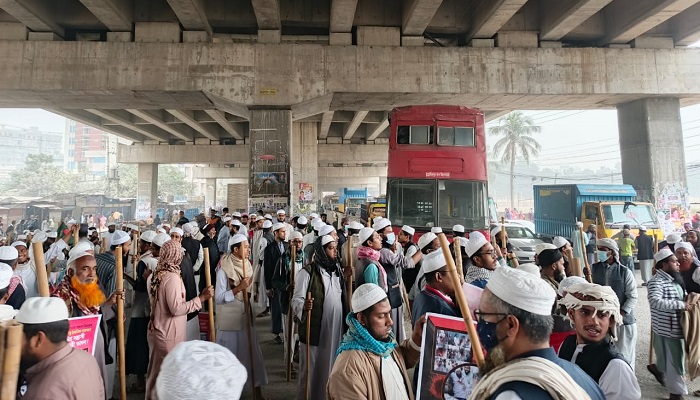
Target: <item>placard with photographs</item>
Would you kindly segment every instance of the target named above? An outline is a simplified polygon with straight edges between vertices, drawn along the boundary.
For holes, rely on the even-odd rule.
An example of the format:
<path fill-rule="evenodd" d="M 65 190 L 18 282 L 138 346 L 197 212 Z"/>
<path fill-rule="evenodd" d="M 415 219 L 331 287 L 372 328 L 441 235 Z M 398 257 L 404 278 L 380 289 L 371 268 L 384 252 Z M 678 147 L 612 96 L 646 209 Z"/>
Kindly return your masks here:
<path fill-rule="evenodd" d="M 459 400 L 468 398 L 478 378 L 478 368 L 473 360 L 471 343 L 463 319 L 438 314 L 428 313 L 424 327 L 417 393 L 417 400 L 436 400 L 440 399 L 453 400 Z"/>

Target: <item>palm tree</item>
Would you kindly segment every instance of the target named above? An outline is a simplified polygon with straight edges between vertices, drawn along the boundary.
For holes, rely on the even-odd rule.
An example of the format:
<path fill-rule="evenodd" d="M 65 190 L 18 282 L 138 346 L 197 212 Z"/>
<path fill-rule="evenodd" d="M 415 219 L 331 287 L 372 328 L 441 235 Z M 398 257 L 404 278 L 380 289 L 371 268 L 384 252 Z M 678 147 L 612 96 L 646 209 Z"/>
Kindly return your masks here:
<path fill-rule="evenodd" d="M 514 207 L 514 172 L 516 159 L 520 157 L 529 163 L 530 158 L 537 155 L 542 147 L 532 135 L 541 131 L 541 127 L 534 125 L 534 120 L 530 117 L 525 115 L 521 112 L 512 112 L 499 119 L 499 125 L 490 129 L 490 133 L 495 136 L 504 136 L 495 143 L 493 148 L 495 157 L 502 163 L 510 163 L 510 208 Z"/>

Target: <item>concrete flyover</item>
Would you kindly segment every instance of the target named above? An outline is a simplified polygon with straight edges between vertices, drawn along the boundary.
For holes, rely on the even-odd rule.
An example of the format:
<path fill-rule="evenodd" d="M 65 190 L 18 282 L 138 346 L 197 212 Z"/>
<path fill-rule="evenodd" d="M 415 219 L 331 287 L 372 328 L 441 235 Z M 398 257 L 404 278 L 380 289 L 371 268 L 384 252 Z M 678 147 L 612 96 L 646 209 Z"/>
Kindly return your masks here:
<path fill-rule="evenodd" d="M 481 107 L 489 120 L 515 109 L 619 109 L 624 179 L 653 198 L 663 189 L 658 185 L 667 180 L 685 186 L 685 171 L 677 160 L 667 160 L 672 151 L 657 148 L 682 143 L 679 117 L 666 115 L 681 106 L 700 103 L 700 50 L 684 48 L 700 39 L 700 0 L 469 0 L 360 1 L 356 0 L 241 0 L 233 4 L 225 0 L 160 0 L 142 3 L 128 0 L 0 0 L 0 107 L 40 107 L 132 140 L 134 146 L 158 146 L 158 157 L 139 159 L 139 203 L 154 205 L 157 162 L 188 162 L 180 147 L 194 155 L 207 145 L 226 149 L 206 151 L 210 171 L 240 179 L 247 164 L 251 177 L 267 174 L 270 167 L 288 174 L 287 196 L 296 182 L 307 182 L 316 188 L 358 183 L 347 171 L 373 175 L 384 167 L 379 163 L 354 163 L 341 151 L 340 162 L 323 162 L 329 146 L 369 146 L 360 154 L 385 152 L 388 130 L 387 111 L 398 105 L 442 103 Z M 228 166 L 231 150 L 247 161 Z M 666 162 L 674 165 L 661 168 L 657 164 Z M 370 184 L 383 187 L 382 180 Z"/>

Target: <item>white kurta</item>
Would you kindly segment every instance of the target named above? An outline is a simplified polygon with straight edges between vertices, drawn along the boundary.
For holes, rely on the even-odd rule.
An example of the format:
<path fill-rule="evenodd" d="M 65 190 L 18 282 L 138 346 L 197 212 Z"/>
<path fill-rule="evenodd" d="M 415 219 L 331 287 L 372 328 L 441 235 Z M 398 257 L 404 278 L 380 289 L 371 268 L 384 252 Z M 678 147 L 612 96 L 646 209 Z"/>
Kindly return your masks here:
<path fill-rule="evenodd" d="M 309 399 L 325 399 L 327 383 L 343 333 L 344 317 L 342 307 L 342 289 L 339 276 L 335 274 L 331 277 L 327 272 L 314 266 L 319 274 L 324 286 L 324 300 L 322 318 L 322 324 L 319 337 L 319 346 L 309 346 L 309 369 L 310 373 L 309 386 Z M 310 279 L 309 273 L 302 269 L 295 277 L 295 288 L 292 303 L 294 313 L 301 321 L 303 308 Z M 298 390 L 297 399 L 305 399 L 306 365 L 306 344 L 300 343 L 300 359 L 298 378 Z M 300 335 L 306 335 L 306 326 L 300 326 Z"/>
<path fill-rule="evenodd" d="M 267 245 L 267 239 L 260 237 L 257 244 L 257 249 L 256 253 L 257 257 L 254 258 L 253 263 L 254 272 L 253 281 L 255 285 L 257 297 L 255 301 L 255 305 L 254 309 L 261 311 L 261 312 L 269 307 L 269 299 L 267 296 L 267 291 L 264 274 L 264 268 L 262 264 L 264 257 L 264 250 Z"/>
<path fill-rule="evenodd" d="M 26 293 L 26 298 L 35 297 L 39 296 L 37 285 L 36 269 L 33 261 L 30 260 L 23 264 L 19 264 L 14 272 L 14 274 L 21 277 Z"/>
<path fill-rule="evenodd" d="M 248 339 L 247 328 L 239 331 L 217 330 L 216 337 L 217 343 L 229 349 L 246 368 L 248 375 L 248 379 L 246 386 L 249 390 L 252 377 L 251 371 L 251 358 L 248 349 Z M 253 363 L 255 367 L 255 387 L 266 385 L 268 380 L 263 358 L 257 339 L 254 326 L 251 326 L 251 344 L 253 355 Z M 219 269 L 216 276 L 215 297 L 216 304 L 226 304 L 240 300 L 235 299 L 233 292 L 229 284 L 229 280 L 223 270 Z"/>

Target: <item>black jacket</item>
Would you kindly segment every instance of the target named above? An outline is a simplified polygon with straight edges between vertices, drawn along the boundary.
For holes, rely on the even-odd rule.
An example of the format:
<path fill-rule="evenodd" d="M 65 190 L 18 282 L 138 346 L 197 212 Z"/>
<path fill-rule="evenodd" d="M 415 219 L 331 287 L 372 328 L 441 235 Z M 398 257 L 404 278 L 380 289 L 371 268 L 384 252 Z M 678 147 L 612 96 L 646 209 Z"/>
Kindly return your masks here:
<path fill-rule="evenodd" d="M 195 281 L 193 267 L 192 263 L 188 257 L 183 257 L 180 265 L 181 271 L 181 275 L 186 292 L 185 295 L 185 300 L 188 301 L 198 296 L 197 286 Z M 188 321 L 196 317 L 199 313 L 198 309 L 197 311 L 187 314 L 187 319 Z"/>
<path fill-rule="evenodd" d="M 267 246 L 264 251 L 264 261 L 263 259 L 264 275 L 266 288 L 271 289 L 273 288 L 272 279 L 274 272 L 276 266 L 279 259 L 288 251 L 289 245 L 288 243 L 283 241 L 282 243 L 284 251 L 282 252 L 280 251 L 278 242 L 273 239 Z"/>

